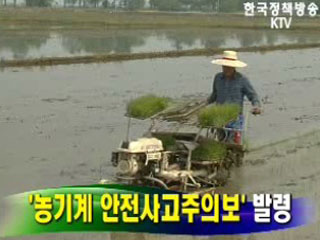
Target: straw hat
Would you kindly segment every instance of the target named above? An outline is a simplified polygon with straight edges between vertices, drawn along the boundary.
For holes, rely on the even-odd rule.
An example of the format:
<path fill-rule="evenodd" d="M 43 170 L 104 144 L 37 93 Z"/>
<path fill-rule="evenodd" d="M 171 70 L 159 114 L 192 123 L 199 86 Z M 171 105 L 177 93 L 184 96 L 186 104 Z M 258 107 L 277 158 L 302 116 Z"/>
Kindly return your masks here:
<path fill-rule="evenodd" d="M 221 59 L 217 59 L 212 61 L 213 64 L 238 68 L 246 67 L 247 65 L 247 64 L 243 62 L 238 60 L 237 53 L 238 52 L 232 51 L 224 51 L 223 54 L 223 58 Z"/>

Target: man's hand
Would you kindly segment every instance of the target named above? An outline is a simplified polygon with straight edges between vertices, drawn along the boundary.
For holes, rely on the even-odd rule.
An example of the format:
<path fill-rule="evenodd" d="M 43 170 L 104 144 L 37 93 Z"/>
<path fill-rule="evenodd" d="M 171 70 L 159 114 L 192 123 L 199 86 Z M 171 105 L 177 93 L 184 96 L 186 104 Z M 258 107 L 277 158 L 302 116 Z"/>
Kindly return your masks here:
<path fill-rule="evenodd" d="M 253 107 L 251 111 L 252 114 L 255 115 L 259 115 L 263 112 L 262 111 L 260 107 Z"/>

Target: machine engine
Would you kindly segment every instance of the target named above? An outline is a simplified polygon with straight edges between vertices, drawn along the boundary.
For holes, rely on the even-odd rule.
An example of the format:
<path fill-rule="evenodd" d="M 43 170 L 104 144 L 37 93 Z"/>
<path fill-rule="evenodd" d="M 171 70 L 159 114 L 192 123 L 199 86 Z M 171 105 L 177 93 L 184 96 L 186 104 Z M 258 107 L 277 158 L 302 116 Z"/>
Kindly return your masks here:
<path fill-rule="evenodd" d="M 162 141 L 155 138 L 141 138 L 137 140 L 129 142 L 123 142 L 118 150 L 112 154 L 112 162 L 115 167 L 117 167 L 117 174 L 120 176 L 125 176 L 132 177 L 140 175 L 149 175 L 152 171 L 152 173 L 157 174 L 166 167 L 168 163 L 167 161 L 169 153 L 164 151 Z"/>
<path fill-rule="evenodd" d="M 156 186 L 168 189 L 183 190 L 190 188 L 198 189 L 204 186 L 215 186 L 216 183 L 215 178 L 220 167 L 219 165 L 213 162 L 197 162 L 191 161 L 190 150 L 187 146 L 192 142 L 178 143 L 177 151 L 165 151 L 162 141 L 154 137 L 152 138 L 141 138 L 134 141 L 123 141 L 117 151 L 112 153 L 112 160 L 113 166 L 117 168 L 116 179 L 120 181 L 132 184 L 138 184 L 150 186 Z"/>

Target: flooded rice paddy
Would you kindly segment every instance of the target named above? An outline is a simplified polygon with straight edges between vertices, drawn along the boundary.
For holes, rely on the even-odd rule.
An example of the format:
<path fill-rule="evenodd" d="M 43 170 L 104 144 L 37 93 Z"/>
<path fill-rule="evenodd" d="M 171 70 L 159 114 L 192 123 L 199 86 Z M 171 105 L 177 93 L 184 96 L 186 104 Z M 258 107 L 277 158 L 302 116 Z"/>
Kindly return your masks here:
<path fill-rule="evenodd" d="M 246 29 L 201 28 L 137 29 L 113 28 L 95 28 L 82 30 L 68 29 L 64 29 L 60 27 L 52 27 L 48 29 L 32 29 L 34 28 L 21 29 L 17 26 L 5 27 L 0 25 L 0 59 L 5 60 L 51 57 L 65 57 L 117 53 L 131 53 L 154 52 L 181 50 L 187 50 L 199 48 L 223 48 L 230 47 L 234 48 L 260 46 L 270 46 L 284 44 L 307 44 L 320 42 L 318 32 L 314 31 L 307 32 L 298 30 L 292 31 L 286 31 Z"/>
<path fill-rule="evenodd" d="M 219 71 L 219 67 L 210 64 L 211 57 L 184 57 L 186 58 L 143 60 L 103 64 L 75 65 L 37 68 L 18 68 L 2 69 L 0 81 L 0 155 L 0 198 L 15 193 L 42 188 L 95 183 L 101 178 L 107 178 L 114 174 L 109 160 L 111 152 L 126 135 L 126 119 L 123 117 L 127 101 L 140 95 L 151 93 L 177 98 L 205 97 L 211 92 L 212 76 Z M 318 66 L 320 59 L 320 49 L 304 50 L 278 51 L 266 53 L 241 53 L 239 57 L 250 65 L 241 72 L 248 76 L 262 98 L 264 114 L 258 117 L 250 116 L 248 123 L 249 148 L 255 149 L 268 144 L 320 129 L 320 70 Z M 295 197 L 305 196 L 319 202 L 318 190 L 320 165 L 319 160 L 319 139 L 315 135 L 287 145 L 284 143 L 263 148 L 248 154 L 244 166 L 234 170 L 230 183 L 223 191 L 247 193 L 266 192 L 292 192 Z M 314 239 L 319 235 L 319 221 L 314 225 L 291 231 L 239 237 L 216 237 L 215 239 Z M 171 237 L 130 234 L 79 234 L 77 235 L 54 235 L 27 237 L 21 239 L 121 239 L 125 238 L 136 239 L 183 239 L 187 237 Z M 134 121 L 132 127 L 132 138 L 139 136 L 151 124 L 147 121 Z"/>

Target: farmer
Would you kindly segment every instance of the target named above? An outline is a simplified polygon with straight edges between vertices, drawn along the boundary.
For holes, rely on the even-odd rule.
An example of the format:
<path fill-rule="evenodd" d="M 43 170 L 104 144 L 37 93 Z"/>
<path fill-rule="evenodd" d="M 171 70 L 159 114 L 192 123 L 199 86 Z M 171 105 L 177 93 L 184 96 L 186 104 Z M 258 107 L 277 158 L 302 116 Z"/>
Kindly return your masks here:
<path fill-rule="evenodd" d="M 219 104 L 224 104 L 228 103 L 235 104 L 239 104 L 242 110 L 245 95 L 249 99 L 253 106 L 251 113 L 255 114 L 261 114 L 260 102 L 258 96 L 256 92 L 247 78 L 243 75 L 236 71 L 236 68 L 242 68 L 247 66 L 247 64 L 238 60 L 237 56 L 237 52 L 233 51 L 224 51 L 222 59 L 213 60 L 212 62 L 213 64 L 222 65 L 222 69 L 223 71 L 215 75 L 213 83 L 213 90 L 211 95 L 208 99 L 208 104 L 216 103 Z"/>
<path fill-rule="evenodd" d="M 237 53 L 234 51 L 224 51 L 222 59 L 213 60 L 212 62 L 213 64 L 222 65 L 222 72 L 215 75 L 213 85 L 213 89 L 212 93 L 208 99 L 208 103 L 210 104 L 214 103 L 219 104 L 238 104 L 241 108 L 241 112 L 237 120 L 230 123 L 226 125 L 226 128 L 235 130 L 231 131 L 219 131 L 220 138 L 224 139 L 228 142 L 238 144 L 242 144 L 242 131 L 244 127 L 244 117 L 242 113 L 244 98 L 245 96 L 249 99 L 253 106 L 251 112 L 256 115 L 261 113 L 260 102 L 258 96 L 256 92 L 247 78 L 243 75 L 236 71 L 236 68 L 240 68 L 248 66 L 243 62 L 239 61 L 237 57 Z"/>

